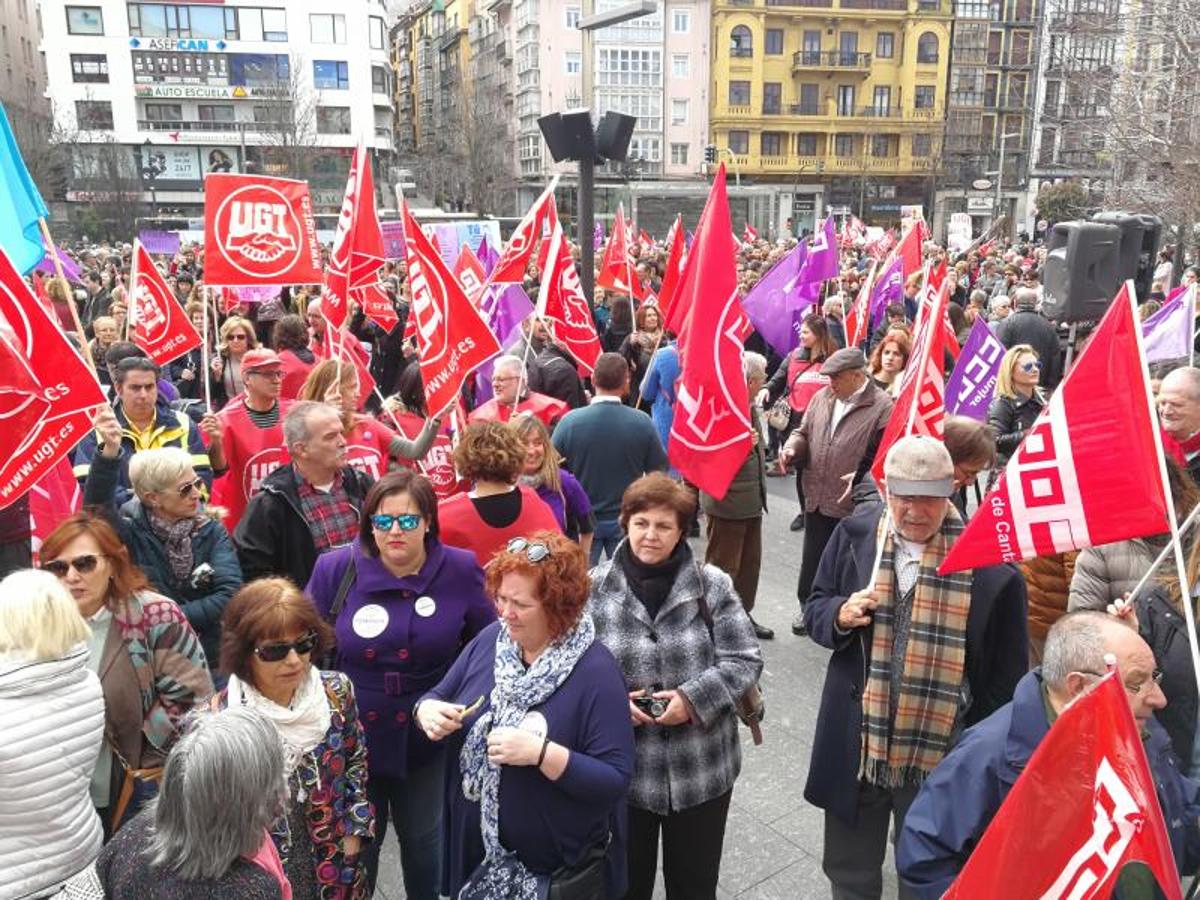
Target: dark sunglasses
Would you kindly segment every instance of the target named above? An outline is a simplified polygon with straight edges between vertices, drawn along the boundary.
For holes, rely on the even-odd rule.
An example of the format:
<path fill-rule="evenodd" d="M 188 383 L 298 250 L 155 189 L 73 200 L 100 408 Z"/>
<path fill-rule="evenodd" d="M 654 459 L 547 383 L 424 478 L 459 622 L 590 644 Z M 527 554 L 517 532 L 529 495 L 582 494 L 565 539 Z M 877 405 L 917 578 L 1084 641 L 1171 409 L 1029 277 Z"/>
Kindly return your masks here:
<path fill-rule="evenodd" d="M 187 498 L 194 492 L 200 493 L 204 486 L 203 480 L 198 477 L 192 481 L 177 487 L 176 490 L 180 498 Z"/>
<path fill-rule="evenodd" d="M 81 575 L 86 575 L 95 571 L 102 556 L 94 554 L 84 554 L 71 559 L 57 559 L 48 561 L 41 564 L 41 569 L 50 573 L 59 578 L 64 578 L 72 567 Z"/>
<path fill-rule="evenodd" d="M 401 531 L 409 532 L 418 528 L 422 520 L 420 514 L 411 513 L 396 515 L 378 514 L 371 516 L 371 523 L 374 529 L 383 532 L 390 532 L 394 525 L 398 525 Z"/>
<path fill-rule="evenodd" d="M 295 642 L 275 642 L 261 645 L 254 649 L 255 655 L 263 662 L 272 663 L 284 660 L 294 648 L 298 656 L 305 656 L 312 652 L 319 640 L 315 632 L 309 631 Z"/>
<path fill-rule="evenodd" d="M 249 338 L 244 334 L 230 334 L 227 339 L 229 341 L 245 341 Z"/>
<path fill-rule="evenodd" d="M 1027 373 L 1035 371 L 1042 371 L 1042 363 L 1039 361 L 1021 363 L 1020 368 Z"/>
<path fill-rule="evenodd" d="M 523 553 L 531 563 L 539 563 L 552 555 L 549 546 L 541 542 L 531 542 L 521 536 L 510 540 L 506 547 L 507 553 Z"/>

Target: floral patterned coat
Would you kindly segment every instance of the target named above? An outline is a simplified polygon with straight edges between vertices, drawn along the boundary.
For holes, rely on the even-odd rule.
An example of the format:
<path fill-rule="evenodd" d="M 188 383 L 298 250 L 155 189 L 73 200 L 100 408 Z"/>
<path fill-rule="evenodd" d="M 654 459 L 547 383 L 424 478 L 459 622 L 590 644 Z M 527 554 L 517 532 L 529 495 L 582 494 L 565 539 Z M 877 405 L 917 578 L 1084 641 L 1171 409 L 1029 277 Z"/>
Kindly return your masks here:
<path fill-rule="evenodd" d="M 365 871 L 358 858 L 348 860 L 342 852 L 342 839 L 347 836 L 359 836 L 365 843 L 374 837 L 374 812 L 366 793 L 367 767 L 366 748 L 351 681 L 341 672 L 322 671 L 320 675 L 332 709 L 330 728 L 324 740 L 300 761 L 289 787 L 295 790 L 298 786 L 305 798 L 305 818 L 316 864 L 316 879 L 321 900 L 364 900 L 368 896 Z M 287 863 L 296 836 L 288 832 L 286 817 L 282 816 L 270 830 L 281 857 Z M 222 691 L 219 702 L 221 707 L 227 706 L 227 693 Z"/>

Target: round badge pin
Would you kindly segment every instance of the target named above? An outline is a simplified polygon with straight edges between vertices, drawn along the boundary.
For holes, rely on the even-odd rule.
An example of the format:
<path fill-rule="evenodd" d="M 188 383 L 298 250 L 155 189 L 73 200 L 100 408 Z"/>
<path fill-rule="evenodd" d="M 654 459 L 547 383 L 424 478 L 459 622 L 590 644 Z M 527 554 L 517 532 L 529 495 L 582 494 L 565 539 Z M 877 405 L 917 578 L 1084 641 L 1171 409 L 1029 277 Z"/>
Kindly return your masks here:
<path fill-rule="evenodd" d="M 415 611 L 419 616 L 427 618 L 433 616 L 436 610 L 436 604 L 432 597 L 426 596 L 422 596 L 417 599 L 415 603 Z"/>
<path fill-rule="evenodd" d="M 383 606 L 376 604 L 366 604 L 357 610 L 352 619 L 352 627 L 356 635 L 365 638 L 374 638 L 382 634 L 387 627 L 389 620 L 388 612 Z"/>

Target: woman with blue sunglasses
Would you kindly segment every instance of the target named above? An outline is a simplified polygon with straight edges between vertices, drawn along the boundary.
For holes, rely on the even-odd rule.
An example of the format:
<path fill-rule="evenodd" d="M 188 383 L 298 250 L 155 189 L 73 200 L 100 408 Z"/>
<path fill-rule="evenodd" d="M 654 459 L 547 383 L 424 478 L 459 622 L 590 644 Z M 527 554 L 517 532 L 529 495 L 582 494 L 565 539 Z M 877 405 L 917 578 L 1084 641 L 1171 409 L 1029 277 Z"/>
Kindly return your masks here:
<path fill-rule="evenodd" d="M 427 739 L 411 720 L 415 700 L 439 682 L 466 644 L 496 618 L 495 607 L 485 594 L 483 575 L 472 552 L 443 545 L 439 538 L 437 496 L 427 478 L 404 469 L 387 474 L 370 489 L 364 502 L 358 541 L 320 556 L 306 589 L 322 614 L 334 627 L 336 639 L 335 667 L 348 675 L 355 688 L 368 751 L 368 795 L 376 813 L 376 838 L 363 852 L 369 884 L 375 884 L 380 849 L 391 820 L 398 835 L 406 894 L 412 900 L 436 900 L 440 886 L 443 749 Z"/>
<path fill-rule="evenodd" d="M 994 398 L 988 409 L 988 424 L 996 435 L 997 460 L 996 471 L 1001 470 L 1020 445 L 1027 431 L 1037 419 L 1046 403 L 1045 396 L 1039 386 L 1043 365 L 1034 348 L 1027 344 L 1018 344 L 1009 349 L 1003 358 L 997 380 Z"/>

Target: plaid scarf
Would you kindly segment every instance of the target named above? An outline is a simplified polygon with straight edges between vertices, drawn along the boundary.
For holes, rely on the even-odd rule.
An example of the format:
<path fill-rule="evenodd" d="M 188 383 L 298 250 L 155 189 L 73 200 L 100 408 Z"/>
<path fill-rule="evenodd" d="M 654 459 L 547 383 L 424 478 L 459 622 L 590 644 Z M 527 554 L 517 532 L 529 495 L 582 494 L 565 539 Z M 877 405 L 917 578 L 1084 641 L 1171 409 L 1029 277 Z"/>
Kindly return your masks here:
<path fill-rule="evenodd" d="M 925 545 L 911 602 L 911 617 L 902 665 L 899 697 L 892 699 L 896 605 L 899 599 L 895 573 L 895 540 L 888 515 L 881 520 L 876 539 L 886 541 L 873 590 L 882 601 L 873 614 L 873 632 L 868 677 L 862 700 L 863 714 L 861 777 L 873 785 L 892 787 L 920 783 L 943 758 L 958 714 L 960 692 L 965 675 L 966 631 L 972 580 L 970 570 L 940 577 L 936 571 L 963 527 L 962 520 L 951 504 L 940 531 Z"/>

